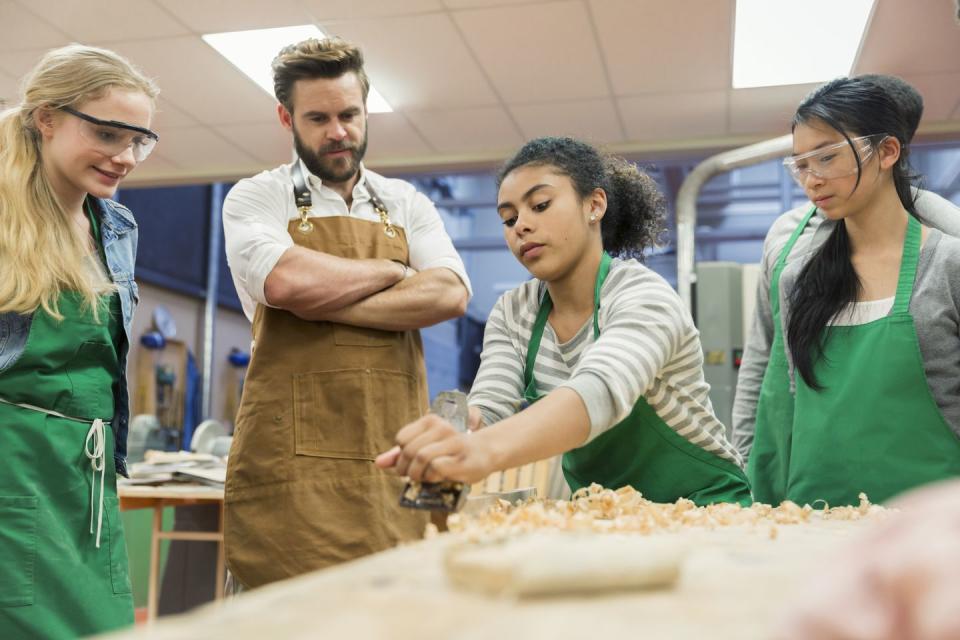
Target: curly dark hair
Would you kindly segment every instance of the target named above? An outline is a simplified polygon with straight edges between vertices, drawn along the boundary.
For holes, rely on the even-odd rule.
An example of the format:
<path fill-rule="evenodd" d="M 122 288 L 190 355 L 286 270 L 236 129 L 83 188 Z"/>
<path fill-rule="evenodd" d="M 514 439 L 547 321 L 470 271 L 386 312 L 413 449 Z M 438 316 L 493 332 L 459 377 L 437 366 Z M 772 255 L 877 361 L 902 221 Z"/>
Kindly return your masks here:
<path fill-rule="evenodd" d="M 602 245 L 606 251 L 618 257 L 643 259 L 645 250 L 656 245 L 664 229 L 666 207 L 664 198 L 654 180 L 634 165 L 619 157 L 603 153 L 587 143 L 568 137 L 542 137 L 527 142 L 500 170 L 497 177 L 498 188 L 509 173 L 523 166 L 536 165 L 553 167 L 561 174 L 569 177 L 578 195 L 585 199 L 597 188 L 603 189 L 607 197 L 607 209 L 601 224 Z"/>

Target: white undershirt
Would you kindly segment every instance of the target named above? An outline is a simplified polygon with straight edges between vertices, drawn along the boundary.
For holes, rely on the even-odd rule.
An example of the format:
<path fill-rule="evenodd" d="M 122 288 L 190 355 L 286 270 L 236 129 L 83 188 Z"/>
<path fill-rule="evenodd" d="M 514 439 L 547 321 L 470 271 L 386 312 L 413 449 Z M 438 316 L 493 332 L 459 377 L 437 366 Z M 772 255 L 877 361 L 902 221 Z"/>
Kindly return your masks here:
<path fill-rule="evenodd" d="M 830 321 L 829 326 L 857 326 L 866 324 L 887 316 L 893 307 L 895 295 L 887 298 L 875 300 L 857 302 L 848 306 Z"/>

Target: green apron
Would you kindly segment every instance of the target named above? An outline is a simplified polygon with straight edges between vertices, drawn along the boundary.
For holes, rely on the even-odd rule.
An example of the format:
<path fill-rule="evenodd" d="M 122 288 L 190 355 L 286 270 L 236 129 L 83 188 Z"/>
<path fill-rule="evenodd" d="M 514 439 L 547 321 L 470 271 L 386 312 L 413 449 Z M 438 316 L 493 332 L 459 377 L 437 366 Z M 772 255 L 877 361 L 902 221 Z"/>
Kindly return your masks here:
<path fill-rule="evenodd" d="M 33 314 L 27 343 L 21 357 L 0 375 L 0 449 L 4 453 L 0 471 L 0 639 L 71 638 L 113 630 L 133 624 L 133 606 L 124 536 L 120 522 L 113 457 L 114 436 L 108 422 L 114 411 L 114 393 L 120 379 L 118 345 L 123 338 L 119 298 L 115 293 L 101 306 L 99 324 L 75 292 L 62 292 L 58 303 L 65 320 L 58 321 L 39 309 Z M 96 220 L 91 216 L 97 234 Z"/>
<path fill-rule="evenodd" d="M 685 497 L 700 506 L 720 502 L 738 502 L 745 506 L 753 503 L 745 475 L 738 466 L 687 441 L 664 422 L 644 398 L 640 396 L 629 416 L 589 443 L 563 454 L 562 469 L 566 480 L 573 492 L 594 482 L 614 490 L 630 484 L 650 501 L 668 503 Z M 540 398 L 534 377 L 534 366 L 545 326 L 553 305 L 548 291 L 542 301 L 532 333 L 524 369 L 525 397 L 530 404 Z M 595 341 L 600 335 L 598 315 L 600 306 L 600 291 L 610 269 L 611 257 L 604 252 L 596 279 L 593 321 Z"/>
<path fill-rule="evenodd" d="M 888 316 L 863 325 L 829 327 L 823 355 L 814 366 L 815 377 L 824 390 L 812 390 L 797 374 L 795 412 L 787 494 L 790 499 L 801 504 L 824 500 L 830 505 L 857 504 L 860 491 L 866 493 L 873 502 L 882 502 L 902 492 L 924 484 L 960 475 L 960 441 L 945 421 L 929 389 L 917 337 L 909 308 L 920 254 L 921 224 L 911 216 L 908 225 L 894 305 Z"/>
<path fill-rule="evenodd" d="M 774 334 L 756 408 L 754 441 L 747 464 L 747 473 L 755 498 L 759 502 L 777 505 L 786 498 L 787 475 L 790 456 L 790 442 L 794 408 L 794 397 L 791 391 L 789 369 L 781 326 L 779 294 L 779 281 L 791 250 L 817 210 L 812 207 L 798 226 L 779 255 L 772 274 L 769 296 L 774 327 Z"/>

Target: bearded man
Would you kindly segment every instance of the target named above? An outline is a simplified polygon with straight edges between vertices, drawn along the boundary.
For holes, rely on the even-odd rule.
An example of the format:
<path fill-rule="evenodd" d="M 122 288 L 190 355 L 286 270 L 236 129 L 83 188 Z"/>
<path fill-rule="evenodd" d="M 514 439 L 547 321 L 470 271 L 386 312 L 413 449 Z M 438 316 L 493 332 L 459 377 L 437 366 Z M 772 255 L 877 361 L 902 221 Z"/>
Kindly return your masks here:
<path fill-rule="evenodd" d="M 236 183 L 225 200 L 223 214 L 228 263 L 245 312 L 252 322 L 254 344 L 236 422 L 227 475 L 225 514 L 226 561 L 233 577 L 242 587 L 252 588 L 391 547 L 422 535 L 427 516 L 398 507 L 401 481 L 375 468 L 375 454 L 392 447 L 396 430 L 426 412 L 428 400 L 420 329 L 464 314 L 471 292 L 467 274 L 433 204 L 409 183 L 375 174 L 361 164 L 367 147 L 367 98 L 369 86 L 360 49 L 343 39 L 306 40 L 284 48 L 272 63 L 280 124 L 291 133 L 298 160 Z"/>

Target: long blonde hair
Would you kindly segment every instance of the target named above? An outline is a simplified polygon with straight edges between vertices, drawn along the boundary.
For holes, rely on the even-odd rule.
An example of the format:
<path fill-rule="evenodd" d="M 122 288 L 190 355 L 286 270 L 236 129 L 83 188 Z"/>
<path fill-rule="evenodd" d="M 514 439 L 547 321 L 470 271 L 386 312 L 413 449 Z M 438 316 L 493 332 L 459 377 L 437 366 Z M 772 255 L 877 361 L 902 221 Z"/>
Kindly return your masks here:
<path fill-rule="evenodd" d="M 157 86 L 117 53 L 93 47 L 73 44 L 47 52 L 21 83 L 22 103 L 0 113 L 0 312 L 33 313 L 39 308 L 61 320 L 58 304 L 59 292 L 67 290 L 76 291 L 96 312 L 98 297 L 114 288 L 97 281 L 83 265 L 86 250 L 55 193 L 42 166 L 40 135 L 33 116 L 38 109 L 71 106 L 102 97 L 113 87 L 141 92 L 153 100 L 158 92 Z"/>

